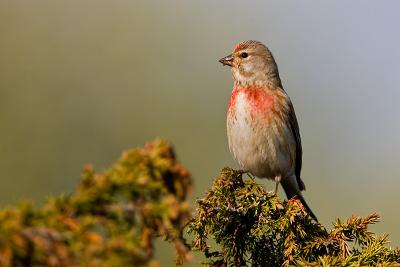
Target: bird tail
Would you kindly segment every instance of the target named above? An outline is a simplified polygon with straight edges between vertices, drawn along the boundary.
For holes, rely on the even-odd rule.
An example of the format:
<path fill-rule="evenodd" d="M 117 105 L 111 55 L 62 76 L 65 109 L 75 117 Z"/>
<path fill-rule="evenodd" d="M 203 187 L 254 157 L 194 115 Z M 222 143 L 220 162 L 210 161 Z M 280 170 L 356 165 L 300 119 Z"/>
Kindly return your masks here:
<path fill-rule="evenodd" d="M 292 175 L 294 176 L 287 177 L 286 179 L 282 179 L 281 183 L 287 197 L 289 199 L 296 197 L 300 200 L 302 204 L 311 217 L 316 221 L 318 221 L 317 218 L 308 205 L 302 195 L 300 187 L 305 189 L 304 184 L 301 180 L 302 179 L 297 180 L 296 176 Z M 299 184 L 299 180 L 302 184 L 300 186 Z"/>

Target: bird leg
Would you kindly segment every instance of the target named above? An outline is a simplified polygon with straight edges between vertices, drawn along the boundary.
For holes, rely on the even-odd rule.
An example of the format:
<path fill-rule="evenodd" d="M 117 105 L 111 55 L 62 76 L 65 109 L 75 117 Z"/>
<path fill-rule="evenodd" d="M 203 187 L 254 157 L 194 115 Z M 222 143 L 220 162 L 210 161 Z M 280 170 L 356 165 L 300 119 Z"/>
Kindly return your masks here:
<path fill-rule="evenodd" d="M 281 180 L 281 176 L 276 176 L 275 179 L 275 195 L 277 195 L 278 189 L 279 184 Z"/>

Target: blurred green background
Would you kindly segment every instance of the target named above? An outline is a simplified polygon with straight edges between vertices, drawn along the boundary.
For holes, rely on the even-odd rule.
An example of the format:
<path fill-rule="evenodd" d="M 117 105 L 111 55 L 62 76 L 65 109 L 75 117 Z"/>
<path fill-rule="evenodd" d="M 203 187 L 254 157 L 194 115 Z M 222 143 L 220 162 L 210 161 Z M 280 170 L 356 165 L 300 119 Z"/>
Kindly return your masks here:
<path fill-rule="evenodd" d="M 15 203 L 19 198 L 29 198 L 40 204 L 48 195 L 71 191 L 78 180 L 81 167 L 86 163 L 93 163 L 98 171 L 111 164 L 124 149 L 139 145 L 158 136 L 166 137 L 173 142 L 181 161 L 189 167 L 195 179 L 193 199 L 202 196 L 223 166 L 236 166 L 228 151 L 225 129 L 225 118 L 232 82 L 229 70 L 216 61 L 229 53 L 235 43 L 248 38 L 265 42 L 273 52 L 280 68 L 282 81 L 295 106 L 303 140 L 303 178 L 307 186 L 305 197 L 323 224 L 328 225 L 337 217 L 363 215 L 375 211 L 382 215 L 382 222 L 373 229 L 379 233 L 388 233 L 394 247 L 400 245 L 399 214 L 398 210 L 400 181 L 398 172 L 400 144 L 400 89 L 399 1 L 334 1 L 326 2 L 304 1 L 271 1 L 267 3 L 252 1 L 134 1 L 120 0 L 62 1 L 44 0 L 30 1 L 0 0 L 0 121 L 1 125 L 0 152 L 0 202 L 2 206 Z M 166 256 L 160 251 L 165 266 L 173 265 Z"/>

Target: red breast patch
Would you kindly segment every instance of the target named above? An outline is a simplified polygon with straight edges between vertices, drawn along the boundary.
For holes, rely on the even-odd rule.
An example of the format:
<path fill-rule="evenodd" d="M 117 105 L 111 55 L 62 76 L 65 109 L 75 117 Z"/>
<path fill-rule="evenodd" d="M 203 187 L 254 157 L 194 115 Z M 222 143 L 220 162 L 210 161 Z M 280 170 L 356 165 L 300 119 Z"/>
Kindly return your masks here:
<path fill-rule="evenodd" d="M 244 94 L 247 102 L 249 103 L 252 115 L 256 115 L 256 113 L 263 114 L 267 115 L 273 108 L 275 103 L 275 95 L 271 91 L 260 88 L 248 87 L 237 87 L 233 89 L 230 101 L 228 113 L 231 114 L 234 112 L 237 102 L 238 96 L 242 93 Z"/>

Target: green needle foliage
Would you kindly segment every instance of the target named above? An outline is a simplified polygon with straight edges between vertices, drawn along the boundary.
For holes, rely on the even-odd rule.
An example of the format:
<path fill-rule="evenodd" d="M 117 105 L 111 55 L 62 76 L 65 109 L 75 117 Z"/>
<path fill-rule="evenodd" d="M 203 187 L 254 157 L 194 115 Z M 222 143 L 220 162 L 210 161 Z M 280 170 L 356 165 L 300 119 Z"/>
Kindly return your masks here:
<path fill-rule="evenodd" d="M 400 251 L 391 249 L 386 246 L 387 241 L 386 236 L 377 236 L 368 230 L 368 225 L 378 222 L 380 217 L 376 214 L 371 214 L 365 217 L 352 217 L 346 221 L 336 220 L 331 231 L 327 231 L 323 226 L 316 222 L 308 215 L 299 201 L 295 199 L 283 202 L 271 192 L 266 192 L 262 186 L 255 183 L 253 179 L 243 180 L 243 172 L 225 168 L 216 179 L 204 198 L 197 202 L 197 214 L 189 225 L 189 232 L 193 233 L 195 237 L 193 244 L 194 249 L 202 251 L 207 259 L 207 266 L 400 266 Z M 215 239 L 216 245 L 213 251 L 210 246 L 209 239 Z"/>
<path fill-rule="evenodd" d="M 29 203 L 23 202 L 16 208 L 7 208 L 0 211 L 0 266 L 116 266 L 160 266 L 153 257 L 153 240 L 160 236 L 172 244 L 176 250 L 179 263 L 190 255 L 188 246 L 182 236 L 182 230 L 189 220 L 191 214 L 189 205 L 186 201 L 187 194 L 191 189 L 191 179 L 188 171 L 176 160 L 170 145 L 163 141 L 158 140 L 140 149 L 133 149 L 125 152 L 119 160 L 109 169 L 101 173 L 95 173 L 92 167 L 88 166 L 84 169 L 81 179 L 76 189 L 72 194 L 48 199 L 42 207 L 36 209 Z"/>
<path fill-rule="evenodd" d="M 352 217 L 345 221 L 337 220 L 329 232 L 309 216 L 299 201 L 295 199 L 284 202 L 251 179 L 243 179 L 243 172 L 225 168 L 216 179 L 204 198 L 197 202 L 197 212 L 193 219 L 187 197 L 191 189 L 191 178 L 187 169 L 177 161 L 170 145 L 162 140 L 157 140 L 141 148 L 128 150 L 106 171 L 97 174 L 90 165 L 85 167 L 80 181 L 73 193 L 48 199 L 42 207 L 35 208 L 28 202 L 21 202 L 17 207 L 0 209 L 0 266 L 16 267 L 45 266 L 59 267 L 82 266 L 98 267 L 141 266 L 161 266 L 154 257 L 154 240 L 160 236 L 174 247 L 177 255 L 176 264 L 180 265 L 191 258 L 191 249 L 202 251 L 207 259 L 206 265 L 211 266 L 400 266 L 400 251 L 388 248 L 386 236 L 378 236 L 368 231 L 368 226 L 379 221 L 378 214 L 371 214 L 365 217 Z M 194 237 L 193 246 L 189 246 L 183 236 L 183 231 L 186 227 Z M 170 262 L 161 265 L 170 267 Z"/>

